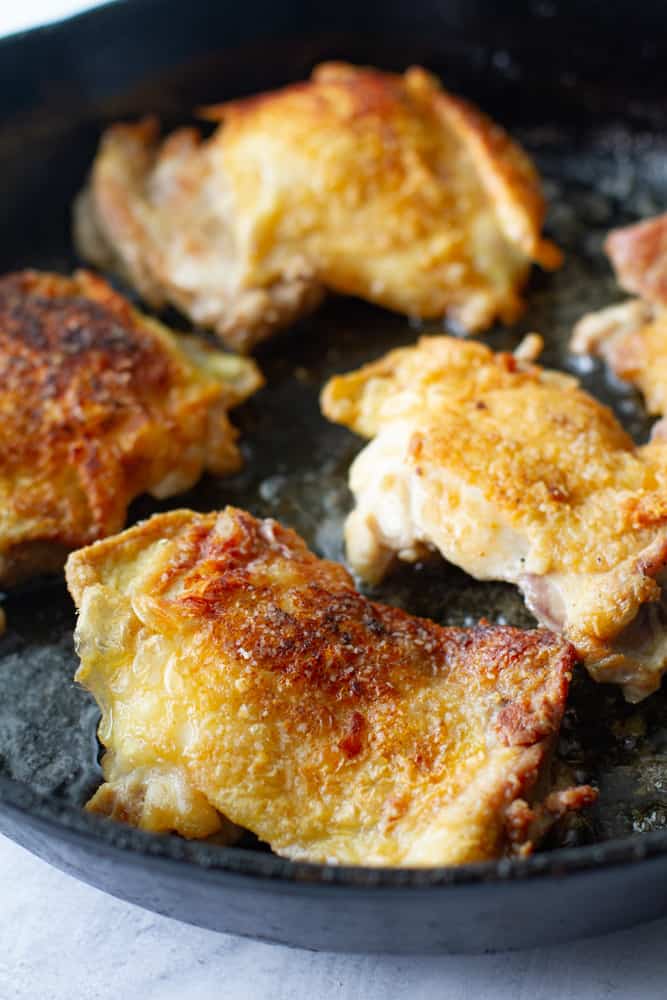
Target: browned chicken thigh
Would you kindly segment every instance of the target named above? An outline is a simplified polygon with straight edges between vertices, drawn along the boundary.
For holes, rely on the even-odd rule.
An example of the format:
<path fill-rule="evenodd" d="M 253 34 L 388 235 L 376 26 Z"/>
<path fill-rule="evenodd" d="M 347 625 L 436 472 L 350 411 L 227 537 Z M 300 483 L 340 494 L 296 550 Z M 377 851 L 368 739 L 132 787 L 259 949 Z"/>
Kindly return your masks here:
<path fill-rule="evenodd" d="M 414 317 L 449 317 L 468 332 L 486 327 L 497 317 L 511 321 L 522 307 L 519 293 L 534 260 L 549 268 L 559 264 L 559 251 L 541 236 L 544 207 L 537 172 L 526 154 L 480 111 L 443 90 L 436 79 L 420 68 L 410 69 L 402 76 L 335 63 L 318 66 L 309 81 L 207 110 L 208 116 L 223 123 L 205 142 L 197 130 L 185 128 L 160 141 L 156 121 L 114 126 L 104 136 L 76 214 L 76 234 L 81 253 L 100 266 L 118 269 L 153 307 L 174 304 L 199 325 L 213 328 L 232 348 L 247 349 L 316 306 L 326 289 L 354 295 Z"/>
<path fill-rule="evenodd" d="M 415 347 L 397 350 L 356 372 L 332 379 L 323 392 L 323 413 L 372 440 L 352 464 L 349 482 L 357 504 L 346 524 L 347 555 L 353 567 L 364 579 L 379 580 L 396 558 L 413 561 L 434 550 L 479 579 L 507 581 L 519 585 L 528 606 L 542 624 L 560 631 L 574 644 L 594 679 L 621 684 L 627 699 L 638 701 L 656 689 L 667 666 L 667 616 L 663 588 L 667 572 L 667 445 L 660 439 L 638 449 L 608 409 L 581 390 L 573 377 L 541 368 L 529 360 L 539 349 L 539 338 L 532 336 L 516 355 L 493 353 L 482 344 L 441 337 L 422 338 Z"/>
<path fill-rule="evenodd" d="M 0 278 L 0 585 L 7 586 L 36 573 L 61 569 L 68 551 L 123 528 L 129 502 L 144 491 L 162 499 L 189 488 L 206 469 L 222 474 L 234 471 L 240 463 L 235 431 L 228 419 L 228 410 L 257 388 L 262 380 L 254 363 L 213 349 L 198 338 L 179 336 L 135 310 L 103 280 L 85 271 L 68 278 L 53 274 L 25 271 Z"/>
<path fill-rule="evenodd" d="M 66 576 L 78 609 L 77 646 L 82 662 L 76 678 L 94 694 L 103 712 L 99 735 L 106 750 L 102 765 L 105 779 L 88 808 L 154 831 L 174 830 L 190 838 L 219 834 L 227 821 L 252 830 L 279 853 L 295 859 L 374 865 L 436 865 L 492 858 L 511 850 L 528 851 L 555 816 L 593 801 L 595 793 L 587 787 L 550 792 L 541 805 L 528 806 L 540 775 L 548 781 L 548 756 L 563 714 L 575 652 L 553 633 L 484 625 L 471 629 L 447 628 L 363 598 L 342 566 L 316 558 L 294 532 L 232 507 L 220 513 L 200 514 L 182 510 L 160 515 L 70 556 Z"/>

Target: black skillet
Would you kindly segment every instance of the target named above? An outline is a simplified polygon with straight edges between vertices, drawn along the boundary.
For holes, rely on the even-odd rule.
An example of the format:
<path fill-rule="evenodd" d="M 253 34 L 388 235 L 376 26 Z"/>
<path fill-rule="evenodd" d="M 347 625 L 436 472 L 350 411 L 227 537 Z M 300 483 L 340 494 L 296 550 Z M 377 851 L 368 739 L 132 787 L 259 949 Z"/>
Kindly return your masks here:
<path fill-rule="evenodd" d="M 609 226 L 667 208 L 667 143 L 665 137 L 667 86 L 667 13 L 660 2 L 494 3 L 490 0 L 369 4 L 356 0 L 321 7 L 309 2 L 127 0 L 56 25 L 0 42 L 0 180 L 2 187 L 0 271 L 31 265 L 68 271 L 76 262 L 69 239 L 69 210 L 106 122 L 155 110 L 170 127 L 189 118 L 192 107 L 301 79 L 322 58 L 342 58 L 399 70 L 416 61 L 441 74 L 448 87 L 469 96 L 519 136 L 540 162 L 550 202 L 550 231 L 567 252 L 567 266 L 554 276 L 534 274 L 528 311 L 514 329 L 489 333 L 494 346 L 513 347 L 522 332 L 537 328 L 547 336 L 547 362 L 571 369 L 566 347 L 571 322 L 587 309 L 620 297 L 599 248 Z M 560 830 L 534 858 L 457 868 L 400 871 L 294 864 L 278 858 L 249 836 L 237 849 L 148 835 L 82 813 L 82 805 L 98 781 L 95 705 L 70 682 L 76 665 L 70 637 L 75 615 L 61 580 L 41 582 L 4 598 L 10 628 L 0 642 L 0 830 L 51 863 L 108 892 L 186 922 L 316 949 L 412 952 L 497 950 L 553 942 L 627 926 L 667 913 L 667 720 L 665 696 L 657 694 L 638 707 L 627 706 L 615 691 L 576 676 L 559 751 L 573 778 L 598 784 L 601 802 L 587 817 Z M 204 510 L 232 502 L 293 525 L 321 553 L 340 558 L 341 521 L 349 504 L 344 473 L 360 442 L 319 418 L 316 398 L 323 379 L 415 338 L 406 320 L 355 302 L 332 299 L 311 319 L 265 348 L 260 356 L 269 386 L 237 414 L 246 445 L 246 468 L 232 480 L 206 480 L 178 502 Z M 469 623 L 481 616 L 527 625 L 529 618 L 511 587 L 479 584 L 443 564 L 406 568 L 374 593 L 379 597 L 444 622 Z M 638 399 L 594 366 L 580 373 L 588 387 L 611 404 L 638 440 L 649 428 Z M 131 512 L 135 519 L 158 507 L 142 501 Z"/>

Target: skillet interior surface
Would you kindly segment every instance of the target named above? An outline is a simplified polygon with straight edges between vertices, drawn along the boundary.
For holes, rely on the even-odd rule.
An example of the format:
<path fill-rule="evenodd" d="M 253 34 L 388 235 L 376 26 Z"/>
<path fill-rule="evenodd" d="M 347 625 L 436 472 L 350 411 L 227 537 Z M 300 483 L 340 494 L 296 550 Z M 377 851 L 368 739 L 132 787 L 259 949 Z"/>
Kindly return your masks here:
<path fill-rule="evenodd" d="M 446 86 L 476 101 L 524 142 L 541 169 L 549 202 L 548 232 L 566 252 L 566 266 L 554 275 L 533 274 L 526 313 L 512 329 L 495 328 L 484 339 L 495 348 L 513 348 L 525 331 L 538 330 L 546 337 L 545 363 L 576 372 L 590 391 L 611 405 L 637 441 L 646 438 L 650 425 L 637 394 L 607 377 L 600 365 L 576 363 L 566 350 L 572 324 L 583 312 L 622 299 L 600 248 L 608 228 L 667 208 L 667 137 L 664 133 L 665 59 L 656 43 L 643 41 L 633 66 L 631 88 L 612 73 L 615 41 L 594 45 L 595 23 L 581 36 L 568 34 L 568 20 L 543 7 L 517 5 L 511 19 L 472 18 L 457 6 L 418 5 L 411 26 L 397 3 L 385 10 L 383 33 L 359 27 L 359 5 L 342 5 L 332 22 L 295 8 L 292 20 L 261 3 L 255 11 L 261 30 L 254 32 L 250 12 L 204 17 L 207 4 L 191 3 L 187 14 L 170 2 L 120 5 L 0 45 L 0 61 L 9 86 L 1 88 L 0 170 L 4 197 L 0 270 L 29 266 L 66 271 L 78 264 L 69 240 L 69 207 L 86 174 L 104 123 L 155 109 L 168 127 L 189 120 L 194 106 L 300 79 L 323 58 L 337 57 L 397 69 L 418 61 L 441 75 Z M 613 688 L 594 685 L 580 670 L 575 679 L 558 752 L 560 764 L 575 779 L 600 787 L 599 804 L 585 816 L 557 830 L 536 861 L 448 873 L 337 872 L 279 862 L 249 835 L 236 850 L 181 843 L 175 838 L 151 838 L 82 815 L 81 806 L 100 780 L 95 732 L 98 713 L 89 695 L 74 686 L 73 607 L 61 579 L 36 582 L 2 597 L 9 628 L 0 641 L 0 797 L 8 807 L 1 827 L 60 865 L 119 894 L 168 912 L 171 906 L 146 889 L 132 891 L 114 881 L 109 852 L 105 877 L 87 871 L 81 859 L 121 848 L 194 863 L 212 877 L 211 869 L 285 880 L 424 889 L 439 882 L 491 881 L 498 876 L 560 872 L 667 850 L 667 695 L 663 690 L 638 706 L 628 706 Z M 325 379 L 414 340 L 419 330 L 405 319 L 351 300 L 330 299 L 317 314 L 265 347 L 258 356 L 268 385 L 234 416 L 242 432 L 245 467 L 234 479 L 208 479 L 167 505 L 143 499 L 132 506 L 131 521 L 173 505 L 208 510 L 232 503 L 291 525 L 321 555 L 342 560 L 342 523 L 350 505 L 345 473 L 362 442 L 319 417 L 318 394 Z M 472 624 L 480 618 L 526 626 L 533 621 L 511 586 L 477 583 L 452 567 L 436 562 L 404 568 L 371 592 L 374 597 L 447 624 Z M 216 918 L 196 907 L 173 915 L 245 933 L 320 947 L 393 947 L 417 950 L 467 947 L 461 931 L 420 928 L 420 938 L 391 929 L 322 936 L 276 928 L 258 916 Z M 474 948 L 534 943 L 534 930 L 513 935 L 490 928 Z M 68 861 L 50 846 L 59 830 L 71 847 Z M 129 22 L 146 46 L 142 54 L 126 29 Z M 167 19 L 185 16 L 189 34 Z M 190 876 L 201 900 L 200 873 Z M 570 40 L 566 50 L 558 49 L 557 37 Z M 134 864 L 133 885 L 143 885 Z M 632 837 L 623 848 L 609 842 Z M 181 317 L 167 319 L 187 330 Z"/>

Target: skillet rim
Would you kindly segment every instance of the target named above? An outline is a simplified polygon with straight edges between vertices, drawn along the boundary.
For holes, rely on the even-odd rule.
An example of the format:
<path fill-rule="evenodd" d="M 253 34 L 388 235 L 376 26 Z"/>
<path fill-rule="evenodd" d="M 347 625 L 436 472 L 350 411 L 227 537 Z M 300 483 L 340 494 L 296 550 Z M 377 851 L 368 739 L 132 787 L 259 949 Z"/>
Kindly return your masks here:
<path fill-rule="evenodd" d="M 323 885 L 362 889 L 397 888 L 433 888 L 453 885 L 496 884 L 536 878 L 558 877 L 628 865 L 667 855 L 667 830 L 652 831 L 589 845 L 566 847 L 536 853 L 524 858 L 502 858 L 498 860 L 436 867 L 407 867 L 332 865 L 288 860 L 272 853 L 181 838 L 175 835 L 149 833 L 122 823 L 88 814 L 82 808 L 58 799 L 52 794 L 40 795 L 21 782 L 0 775 L 0 815 L 5 812 L 27 826 L 40 826 L 62 843 L 74 840 L 90 847 L 104 847 L 107 854 L 119 852 L 124 857 L 143 857 L 144 861 L 159 859 L 181 870 L 216 872 L 251 877 L 264 881 L 296 886 Z"/>

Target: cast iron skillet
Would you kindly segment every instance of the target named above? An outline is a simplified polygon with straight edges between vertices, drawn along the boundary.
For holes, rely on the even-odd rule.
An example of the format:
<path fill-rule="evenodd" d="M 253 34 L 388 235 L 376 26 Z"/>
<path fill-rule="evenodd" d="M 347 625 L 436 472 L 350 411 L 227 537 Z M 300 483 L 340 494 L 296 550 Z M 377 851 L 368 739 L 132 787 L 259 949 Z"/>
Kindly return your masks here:
<path fill-rule="evenodd" d="M 496 347 L 513 347 L 525 330 L 540 329 L 548 339 L 546 362 L 572 368 L 565 345 L 571 324 L 582 312 L 620 297 L 599 248 L 608 227 L 667 207 L 667 152 L 663 135 L 667 89 L 667 17 L 662 4 L 626 2 L 445 3 L 387 0 L 381 5 L 342 0 L 322 11 L 308 2 L 133 0 L 0 43 L 0 176 L 2 184 L 0 271 L 31 265 L 68 271 L 77 262 L 69 241 L 69 211 L 105 122 L 155 109 L 170 127 L 189 118 L 192 107 L 301 79 L 318 60 L 337 57 L 399 70 L 416 61 L 440 73 L 449 87 L 472 98 L 517 134 L 535 155 L 546 179 L 551 233 L 567 252 L 567 266 L 554 276 L 534 275 L 529 309 L 515 329 L 491 331 L 487 339 Z M 667 716 L 660 692 L 638 707 L 627 706 L 612 688 L 596 687 L 582 673 L 576 677 L 559 750 L 560 759 L 575 780 L 595 782 L 602 791 L 597 809 L 559 832 L 534 858 L 455 868 L 398 871 L 296 864 L 275 857 L 250 836 L 235 849 L 149 835 L 84 814 L 81 807 L 98 781 L 95 705 L 71 680 L 76 664 L 71 638 L 75 612 L 60 579 L 5 595 L 9 629 L 0 642 L 0 830 L 54 865 L 115 895 L 176 918 L 217 929 L 318 949 L 423 952 L 505 949 L 556 941 L 623 927 L 667 913 Z M 403 319 L 355 302 L 332 299 L 316 316 L 265 348 L 260 357 L 269 385 L 238 413 L 248 459 L 244 471 L 232 480 L 208 479 L 178 502 L 206 511 L 230 502 L 277 517 L 299 530 L 319 553 L 341 559 L 341 523 L 349 504 L 344 473 L 361 442 L 319 418 L 317 395 L 323 379 L 414 339 L 416 331 Z M 447 623 L 473 623 L 479 616 L 524 625 L 531 621 L 512 587 L 478 584 L 443 563 L 406 568 L 374 592 L 376 596 Z M 579 369 L 586 386 L 610 403 L 639 440 L 649 426 L 637 398 L 593 365 Z M 159 506 L 140 501 L 130 514 L 137 519 Z"/>

